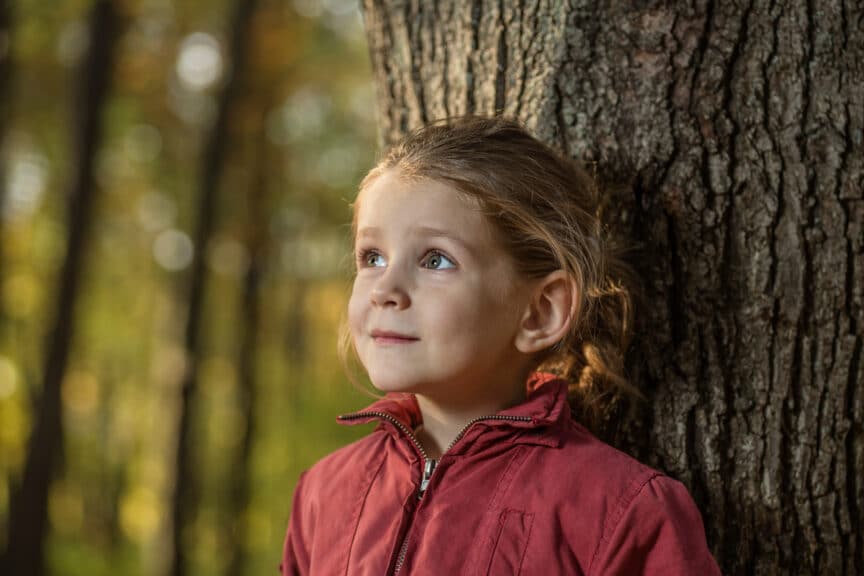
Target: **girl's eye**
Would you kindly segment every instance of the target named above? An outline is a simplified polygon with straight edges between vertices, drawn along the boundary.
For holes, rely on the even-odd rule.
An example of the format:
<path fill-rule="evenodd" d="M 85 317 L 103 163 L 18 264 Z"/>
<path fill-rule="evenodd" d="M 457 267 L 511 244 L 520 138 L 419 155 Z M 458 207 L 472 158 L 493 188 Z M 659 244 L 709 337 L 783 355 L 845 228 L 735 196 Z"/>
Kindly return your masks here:
<path fill-rule="evenodd" d="M 431 250 L 424 258 L 421 262 L 421 265 L 426 268 L 436 270 L 451 269 L 456 267 L 455 263 L 448 257 L 442 253 L 436 250 Z"/>
<path fill-rule="evenodd" d="M 366 250 L 359 253 L 358 260 L 362 268 L 363 267 L 382 267 L 386 265 L 386 261 L 380 253 L 374 250 Z"/>

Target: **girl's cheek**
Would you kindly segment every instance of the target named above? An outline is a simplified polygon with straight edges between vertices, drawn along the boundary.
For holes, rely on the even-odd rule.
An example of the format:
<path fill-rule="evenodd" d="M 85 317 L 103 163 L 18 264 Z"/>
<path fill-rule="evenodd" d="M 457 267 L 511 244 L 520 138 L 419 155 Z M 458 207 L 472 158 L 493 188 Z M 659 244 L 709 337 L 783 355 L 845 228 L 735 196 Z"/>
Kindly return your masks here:
<path fill-rule="evenodd" d="M 356 338 L 359 329 L 362 324 L 362 320 L 365 307 L 363 305 L 364 298 L 361 292 L 357 290 L 356 282 L 348 303 L 348 324 L 352 338 Z"/>

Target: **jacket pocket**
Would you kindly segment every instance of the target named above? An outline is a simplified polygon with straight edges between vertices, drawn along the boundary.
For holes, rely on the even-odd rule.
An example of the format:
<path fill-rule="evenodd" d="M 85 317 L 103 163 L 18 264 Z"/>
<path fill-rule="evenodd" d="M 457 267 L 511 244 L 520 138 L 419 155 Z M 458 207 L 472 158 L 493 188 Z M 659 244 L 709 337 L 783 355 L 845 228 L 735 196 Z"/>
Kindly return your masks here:
<path fill-rule="evenodd" d="M 492 576 L 516 575 L 520 573 L 531 531 L 533 520 L 533 514 L 511 509 L 503 509 L 500 513 L 493 531 L 489 558 L 482 573 Z"/>

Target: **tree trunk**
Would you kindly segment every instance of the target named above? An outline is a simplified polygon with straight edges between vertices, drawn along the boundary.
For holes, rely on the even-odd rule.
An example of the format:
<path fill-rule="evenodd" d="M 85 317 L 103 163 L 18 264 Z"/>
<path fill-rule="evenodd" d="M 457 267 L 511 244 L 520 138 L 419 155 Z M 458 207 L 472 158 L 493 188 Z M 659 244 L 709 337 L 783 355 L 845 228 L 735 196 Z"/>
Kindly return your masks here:
<path fill-rule="evenodd" d="M 42 374 L 42 385 L 21 484 L 12 501 L 6 557 L 8 564 L 3 574 L 39 576 L 44 572 L 43 546 L 47 530 L 48 496 L 56 459 L 63 450 L 61 388 L 75 326 L 75 306 L 86 255 L 86 243 L 95 193 L 94 164 L 101 137 L 101 119 L 102 105 L 108 92 L 116 32 L 116 16 L 110 0 L 100 0 L 94 6 L 90 20 L 90 47 L 75 108 L 76 116 L 74 140 L 76 174 L 70 185 L 68 197 L 66 256 L 58 279 L 56 316 L 48 338 Z"/>
<path fill-rule="evenodd" d="M 269 144 L 266 137 L 266 112 L 271 109 L 271 96 L 254 99 L 260 113 L 255 124 L 255 139 L 249 143 L 253 152 L 249 158 L 252 174 L 246 201 L 247 211 L 245 242 L 249 256 L 249 264 L 244 276 L 241 306 L 243 323 L 239 335 L 239 366 L 238 399 L 241 415 L 240 446 L 236 453 L 231 475 L 231 500 L 229 504 L 234 527 L 226 553 L 229 576 L 242 576 L 247 558 L 246 543 L 250 535 L 247 521 L 252 477 L 252 455 L 257 432 L 258 384 L 257 352 L 259 348 L 262 298 L 261 285 L 268 259 L 269 243 L 268 227 L 269 201 Z"/>
<path fill-rule="evenodd" d="M 0 134 L 4 135 L 8 133 L 11 114 L 12 93 L 11 84 L 13 69 L 11 54 L 12 49 L 13 15 L 8 2 L 4 0 L 0 0 Z M 6 172 L 4 164 L 0 164 L 0 206 L 0 216 L 2 216 L 6 197 L 5 191 L 6 185 Z"/>
<path fill-rule="evenodd" d="M 0 0 L 0 136 L 0 148 L 6 148 L 4 140 L 9 131 L 13 97 L 12 93 L 13 65 L 11 57 L 14 22 L 14 16 L 8 2 L 4 0 Z M 7 197 L 8 154 L 2 154 L 0 158 L 0 278 L 4 278 L 5 264 L 3 245 L 4 239 L 3 228 L 5 224 L 8 198 Z M 8 320 L 4 306 L 0 306 L 0 337 L 4 337 L 4 333 L 8 330 Z"/>
<path fill-rule="evenodd" d="M 864 369 L 862 365 L 864 238 L 864 65 L 864 7 L 858 2 L 626 3 L 507 1 L 439 2 L 364 0 L 365 18 L 378 89 L 381 143 L 390 143 L 410 129 L 442 116 L 499 112 L 520 118 L 541 138 L 577 158 L 597 161 L 599 173 L 632 183 L 606 207 L 617 228 L 641 247 L 638 267 L 646 286 L 646 305 L 639 309 L 640 330 L 631 359 L 633 380 L 650 398 L 642 417 L 617 443 L 686 483 L 702 511 L 709 542 L 725 573 L 738 574 L 864 574 Z"/>
<path fill-rule="evenodd" d="M 233 16 L 230 20 L 232 28 L 228 70 L 218 102 L 215 122 L 207 138 L 201 162 L 200 185 L 197 214 L 198 220 L 193 239 L 196 252 L 191 269 L 187 296 L 188 306 L 185 328 L 185 348 L 188 361 L 182 383 L 176 455 L 175 483 L 172 506 L 172 535 L 169 573 L 173 576 L 185 576 L 188 572 L 188 556 L 183 535 L 185 528 L 190 524 L 197 506 L 198 487 L 194 472 L 198 469 L 192 460 L 191 431 L 194 420 L 198 383 L 198 364 L 201 354 L 201 342 L 200 337 L 206 277 L 206 249 L 213 234 L 219 182 L 228 145 L 228 119 L 239 88 L 239 80 L 245 60 L 249 23 L 256 4 L 256 0 L 236 0 Z"/>

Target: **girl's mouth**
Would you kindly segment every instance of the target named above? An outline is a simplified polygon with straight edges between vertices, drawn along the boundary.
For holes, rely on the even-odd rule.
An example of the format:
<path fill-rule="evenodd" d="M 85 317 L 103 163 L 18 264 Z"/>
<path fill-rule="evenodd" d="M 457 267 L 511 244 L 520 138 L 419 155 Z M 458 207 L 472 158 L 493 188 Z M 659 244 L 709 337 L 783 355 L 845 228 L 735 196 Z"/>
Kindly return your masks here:
<path fill-rule="evenodd" d="M 381 330 L 376 330 L 371 331 L 371 336 L 376 343 L 383 344 L 407 344 L 421 340 L 419 338 L 398 332 Z"/>

